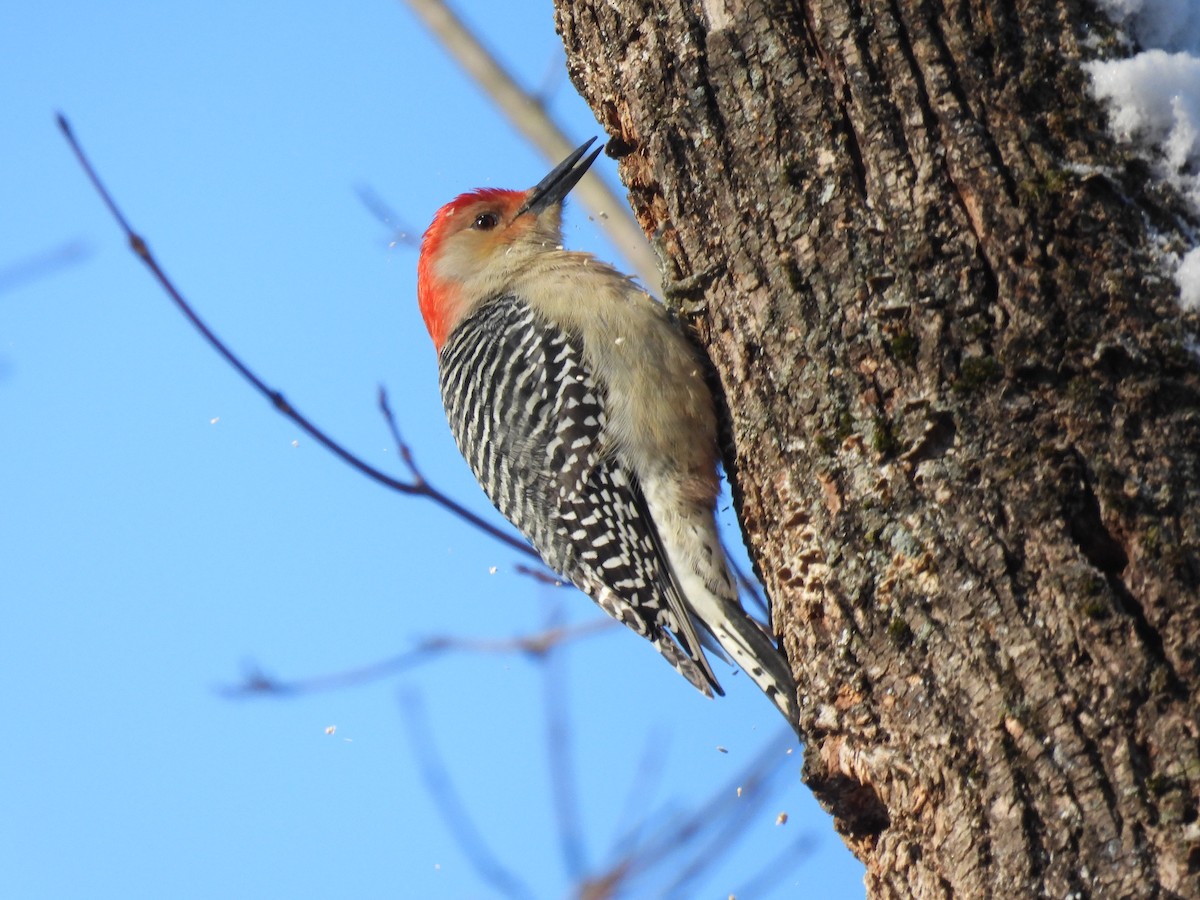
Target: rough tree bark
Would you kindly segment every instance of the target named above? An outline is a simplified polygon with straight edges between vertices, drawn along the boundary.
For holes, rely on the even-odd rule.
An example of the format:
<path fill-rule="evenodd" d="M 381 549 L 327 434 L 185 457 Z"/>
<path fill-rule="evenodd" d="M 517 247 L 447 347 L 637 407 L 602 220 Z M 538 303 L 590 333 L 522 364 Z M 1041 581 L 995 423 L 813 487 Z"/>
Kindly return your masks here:
<path fill-rule="evenodd" d="M 1194 321 L 1182 316 L 1160 250 L 1182 248 L 1187 212 L 1105 133 L 1103 111 L 1087 97 L 1079 62 L 1118 45 L 1101 14 L 1081 3 L 888 0 L 557 0 L 571 76 L 608 130 L 638 217 L 664 253 L 669 302 L 692 313 L 725 394 L 730 442 L 728 461 L 748 541 L 800 686 L 807 780 L 866 869 L 870 897 L 1200 897 L 1198 682 L 1200 678 L 1200 391 Z"/>

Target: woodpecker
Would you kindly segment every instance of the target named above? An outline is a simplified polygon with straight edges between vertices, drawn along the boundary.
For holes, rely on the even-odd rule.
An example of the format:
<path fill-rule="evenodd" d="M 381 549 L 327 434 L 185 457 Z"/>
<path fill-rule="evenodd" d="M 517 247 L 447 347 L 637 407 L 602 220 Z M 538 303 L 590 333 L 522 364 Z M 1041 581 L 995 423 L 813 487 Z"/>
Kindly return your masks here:
<path fill-rule="evenodd" d="M 575 584 L 606 612 L 646 639 L 693 685 L 707 696 L 724 694 L 704 652 L 704 645 L 740 665 L 796 728 L 795 685 L 787 663 L 764 628 L 744 611 L 716 530 L 715 505 L 719 487 L 716 415 L 699 356 L 667 311 L 625 275 L 588 254 L 562 248 L 562 202 L 601 152 L 585 155 L 594 138 L 574 151 L 534 187 L 524 192 L 486 188 L 464 193 L 440 209 L 423 237 L 418 268 L 418 304 L 437 353 L 441 396 L 454 440 L 488 497 L 530 542 L 548 566 Z"/>

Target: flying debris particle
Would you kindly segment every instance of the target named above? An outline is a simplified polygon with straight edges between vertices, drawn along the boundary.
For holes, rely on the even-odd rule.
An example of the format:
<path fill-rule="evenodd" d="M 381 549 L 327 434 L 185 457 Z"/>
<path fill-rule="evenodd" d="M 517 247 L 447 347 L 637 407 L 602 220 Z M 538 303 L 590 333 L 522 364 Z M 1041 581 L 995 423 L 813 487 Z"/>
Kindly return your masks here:
<path fill-rule="evenodd" d="M 742 793 L 743 789 L 740 785 L 736 790 L 737 796 L 739 799 L 742 795 Z"/>
<path fill-rule="evenodd" d="M 298 448 L 298 440 L 293 440 L 290 445 L 294 448 Z"/>
<path fill-rule="evenodd" d="M 217 416 L 210 419 L 210 425 L 214 425 L 219 423 L 221 417 Z"/>
<path fill-rule="evenodd" d="M 718 744 L 716 748 L 719 753 L 727 754 L 728 750 L 723 746 L 719 745 Z"/>
<path fill-rule="evenodd" d="M 785 812 L 781 812 L 778 816 L 776 820 L 776 824 L 777 826 L 786 824 L 789 815 Z"/>
<path fill-rule="evenodd" d="M 493 575 L 497 573 L 497 566 L 492 565 L 494 566 L 489 567 L 489 574 Z"/>
<path fill-rule="evenodd" d="M 324 730 L 326 735 L 331 735 L 335 734 L 337 726 L 335 725 L 329 725 Z"/>

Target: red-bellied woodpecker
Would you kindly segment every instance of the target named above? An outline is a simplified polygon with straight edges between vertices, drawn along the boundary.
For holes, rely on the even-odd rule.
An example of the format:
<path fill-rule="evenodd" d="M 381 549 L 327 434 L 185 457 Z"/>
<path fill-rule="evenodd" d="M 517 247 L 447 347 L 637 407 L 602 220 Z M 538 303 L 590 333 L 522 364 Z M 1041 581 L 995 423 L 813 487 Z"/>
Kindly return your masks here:
<path fill-rule="evenodd" d="M 454 439 L 490 500 L 527 537 L 546 563 L 594 599 L 602 609 L 649 640 L 674 667 L 704 694 L 723 693 L 702 649 L 702 634 L 711 636 L 744 669 L 795 727 L 795 686 L 786 662 L 764 629 L 742 609 L 717 532 L 714 509 L 719 487 L 715 408 L 696 352 L 666 311 L 626 276 L 586 254 L 562 249 L 561 202 L 600 152 L 584 157 L 589 140 L 529 191 L 482 189 L 463 194 L 439 210 L 423 239 L 418 270 L 418 303 L 438 354 L 441 395 Z"/>

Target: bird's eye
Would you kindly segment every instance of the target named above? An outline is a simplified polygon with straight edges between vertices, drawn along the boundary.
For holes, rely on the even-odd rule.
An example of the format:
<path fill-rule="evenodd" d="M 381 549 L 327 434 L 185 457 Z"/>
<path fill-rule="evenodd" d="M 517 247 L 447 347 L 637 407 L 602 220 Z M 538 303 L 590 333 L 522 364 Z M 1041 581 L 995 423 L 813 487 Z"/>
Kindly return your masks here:
<path fill-rule="evenodd" d="M 499 223 L 499 216 L 493 212 L 486 212 L 478 215 L 473 222 L 472 227 L 478 230 L 490 230 L 496 227 Z"/>

